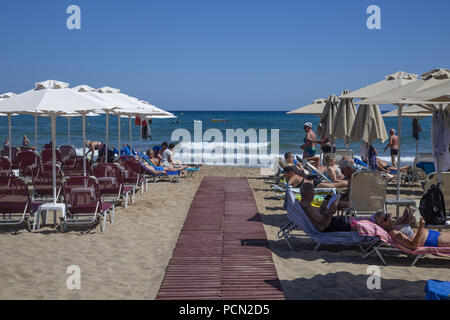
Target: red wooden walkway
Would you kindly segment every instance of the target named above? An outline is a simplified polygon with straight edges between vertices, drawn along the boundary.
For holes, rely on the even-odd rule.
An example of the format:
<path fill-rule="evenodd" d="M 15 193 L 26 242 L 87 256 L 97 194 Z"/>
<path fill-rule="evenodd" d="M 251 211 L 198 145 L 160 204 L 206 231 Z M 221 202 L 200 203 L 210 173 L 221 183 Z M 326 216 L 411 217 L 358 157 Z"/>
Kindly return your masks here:
<path fill-rule="evenodd" d="M 191 299 L 272 299 L 285 299 L 272 258 L 263 225 L 257 210 L 257 206 L 248 182 L 246 178 L 235 178 L 205 177 L 202 182 L 194 198 L 167 269 L 156 299 L 184 300 Z"/>

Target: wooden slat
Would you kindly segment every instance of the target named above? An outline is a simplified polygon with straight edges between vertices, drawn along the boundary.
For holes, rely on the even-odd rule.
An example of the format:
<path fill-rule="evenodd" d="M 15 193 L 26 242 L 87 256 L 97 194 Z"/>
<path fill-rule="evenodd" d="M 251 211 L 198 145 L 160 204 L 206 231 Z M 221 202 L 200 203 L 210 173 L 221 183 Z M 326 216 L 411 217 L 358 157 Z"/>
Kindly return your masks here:
<path fill-rule="evenodd" d="M 229 300 L 238 299 L 285 299 L 273 262 L 271 253 L 254 197 L 247 180 L 242 178 L 205 177 L 202 182 L 193 200 L 160 288 L 156 299 L 162 300 L 219 299 Z"/>

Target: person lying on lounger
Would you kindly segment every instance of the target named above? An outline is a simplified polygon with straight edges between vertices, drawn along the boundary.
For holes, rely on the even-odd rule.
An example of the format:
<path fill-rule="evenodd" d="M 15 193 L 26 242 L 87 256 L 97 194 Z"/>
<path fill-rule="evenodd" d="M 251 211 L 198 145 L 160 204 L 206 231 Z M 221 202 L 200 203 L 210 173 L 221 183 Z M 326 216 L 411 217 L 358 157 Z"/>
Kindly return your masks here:
<path fill-rule="evenodd" d="M 162 173 L 171 172 L 175 172 L 184 170 L 184 168 L 175 168 L 171 166 L 165 166 L 161 165 L 161 161 L 162 162 L 160 157 L 156 156 L 153 150 L 149 149 L 146 153 L 148 159 L 153 165 L 153 166 L 144 161 L 143 162 L 147 168 L 152 167 L 153 167 L 154 170 L 163 171 Z"/>
<path fill-rule="evenodd" d="M 348 182 L 343 174 L 339 166 L 336 162 L 336 158 L 335 154 L 329 153 L 324 156 L 324 163 L 326 166 L 326 172 L 324 173 L 327 178 L 328 178 L 333 182 L 345 181 L 346 185 Z"/>
<path fill-rule="evenodd" d="M 347 182 L 343 181 L 337 182 L 323 182 L 319 176 L 313 174 L 306 170 L 302 167 L 294 166 L 287 166 L 284 170 L 284 175 L 290 186 L 295 188 L 299 188 L 304 183 L 311 183 L 316 188 L 343 188 L 347 187 Z"/>
<path fill-rule="evenodd" d="M 300 189 L 301 196 L 302 198 L 300 202 L 301 206 L 313 225 L 315 226 L 318 231 L 323 232 L 342 232 L 351 231 L 351 226 L 349 224 L 339 217 L 334 217 L 336 210 L 336 204 L 334 203 L 327 209 L 328 202 L 326 199 L 318 209 L 312 206 L 312 201 L 314 200 L 315 192 L 314 186 L 310 183 L 303 183 Z"/>
<path fill-rule="evenodd" d="M 371 220 L 388 232 L 393 239 L 407 248 L 413 250 L 417 249 L 419 247 L 450 247 L 450 233 L 441 233 L 437 231 L 424 229 L 425 222 L 422 216 L 420 222 L 418 229 L 413 229 L 408 225 L 400 229 L 398 228 L 399 224 L 392 221 L 390 215 L 383 212 L 379 212 L 374 214 Z M 404 217 L 403 220 L 407 220 Z"/>

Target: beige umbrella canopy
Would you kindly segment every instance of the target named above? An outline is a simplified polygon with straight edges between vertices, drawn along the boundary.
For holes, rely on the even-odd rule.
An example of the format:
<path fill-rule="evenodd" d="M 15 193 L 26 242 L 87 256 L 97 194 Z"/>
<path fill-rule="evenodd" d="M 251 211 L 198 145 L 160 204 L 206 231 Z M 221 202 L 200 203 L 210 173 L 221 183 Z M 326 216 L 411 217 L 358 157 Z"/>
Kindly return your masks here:
<path fill-rule="evenodd" d="M 432 116 L 432 112 L 419 105 L 409 105 L 402 108 L 402 115 L 403 117 L 414 118 L 422 118 Z M 397 117 L 399 116 L 398 109 L 395 109 L 391 111 L 384 114 L 383 113 L 383 117 Z"/>
<path fill-rule="evenodd" d="M 286 113 L 288 114 L 310 114 L 314 115 L 319 116 L 322 114 L 325 104 L 325 99 L 322 98 L 314 100 L 312 104 L 301 107 L 296 109 L 289 112 Z"/>
<path fill-rule="evenodd" d="M 350 135 L 352 128 L 356 115 L 356 109 L 352 98 L 341 98 L 334 120 L 333 127 L 332 135 L 336 138 L 340 139 L 344 139 L 346 146 L 347 154 L 349 147 L 350 139 Z M 347 95 L 351 91 L 344 90 L 341 96 Z"/>
<path fill-rule="evenodd" d="M 369 144 L 371 144 L 378 140 L 382 142 L 386 141 L 388 137 L 383 118 L 378 105 L 360 105 L 358 109 L 350 135 L 350 139 L 353 141 L 363 141 Z"/>
<path fill-rule="evenodd" d="M 330 95 L 325 102 L 324 109 L 320 117 L 320 120 L 317 131 L 318 135 L 324 138 L 328 137 L 334 140 L 333 131 L 333 122 L 337 113 L 338 106 L 339 102 L 338 98 L 334 95 Z"/>
<path fill-rule="evenodd" d="M 386 76 L 384 80 L 375 83 L 354 91 L 346 93 L 341 95 L 340 98 L 358 98 L 362 99 L 370 97 L 387 92 L 387 91 L 395 89 L 416 81 L 418 75 L 401 71 L 399 71 L 391 75 Z"/>

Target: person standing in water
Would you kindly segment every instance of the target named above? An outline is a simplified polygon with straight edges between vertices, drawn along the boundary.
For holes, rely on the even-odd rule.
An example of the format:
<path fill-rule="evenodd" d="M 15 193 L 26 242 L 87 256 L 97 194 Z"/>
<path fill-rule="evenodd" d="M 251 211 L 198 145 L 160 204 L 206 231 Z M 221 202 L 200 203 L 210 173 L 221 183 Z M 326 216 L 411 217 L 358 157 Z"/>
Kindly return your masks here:
<path fill-rule="evenodd" d="M 398 154 L 399 148 L 399 137 L 396 135 L 394 134 L 396 133 L 394 129 L 391 129 L 389 133 L 390 133 L 390 137 L 388 145 L 385 147 L 384 152 L 389 148 L 391 149 L 390 153 L 391 157 L 392 167 L 396 168 L 396 158 Z"/>
<path fill-rule="evenodd" d="M 304 139 L 304 144 L 300 147 L 304 150 L 303 153 L 303 159 L 305 159 L 310 158 L 315 156 L 316 148 L 316 135 L 312 129 L 312 123 L 310 122 L 306 122 L 303 127 L 306 133 L 306 135 Z"/>

